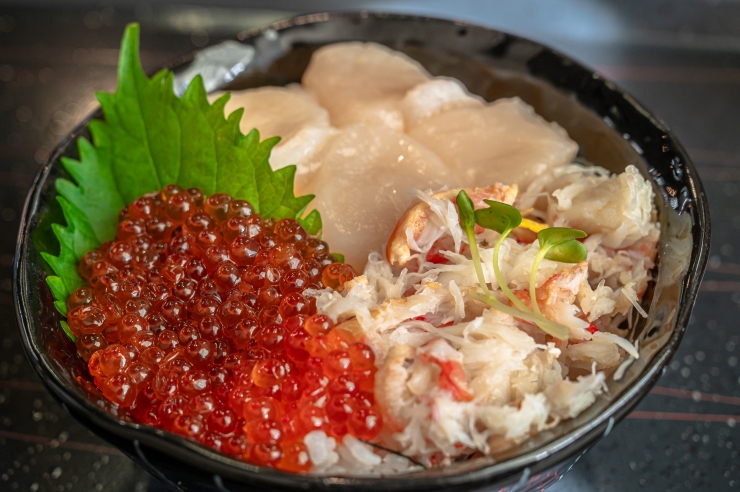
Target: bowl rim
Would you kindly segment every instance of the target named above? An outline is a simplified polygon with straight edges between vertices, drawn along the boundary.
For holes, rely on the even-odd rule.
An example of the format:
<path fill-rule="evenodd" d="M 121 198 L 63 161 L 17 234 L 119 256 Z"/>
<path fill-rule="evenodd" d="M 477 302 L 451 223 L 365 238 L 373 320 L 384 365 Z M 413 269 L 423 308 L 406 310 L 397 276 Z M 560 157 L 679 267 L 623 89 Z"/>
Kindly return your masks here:
<path fill-rule="evenodd" d="M 247 30 L 230 39 L 241 42 L 261 35 L 270 30 L 280 31 L 294 26 L 319 23 L 341 19 L 366 18 L 439 22 L 486 31 L 525 41 L 549 51 L 564 60 L 587 71 L 651 120 L 652 125 L 667 135 L 685 167 L 686 176 L 697 221 L 693 226 L 700 229 L 699 240 L 692 245 L 691 258 L 685 276 L 674 330 L 664 346 L 656 353 L 640 375 L 599 413 L 589 421 L 557 438 L 511 458 L 452 475 L 420 477 L 415 474 L 372 477 L 294 475 L 233 460 L 180 436 L 144 425 L 122 421 L 67 389 L 65 381 L 59 377 L 34 342 L 30 320 L 34 315 L 27 299 L 27 286 L 34 285 L 26 268 L 30 252 L 30 235 L 45 185 L 52 169 L 66 149 L 84 132 L 91 120 L 103 116 L 99 106 L 62 139 L 36 174 L 27 195 L 21 216 L 13 267 L 13 296 L 17 319 L 25 352 L 43 383 L 68 411 L 72 409 L 83 414 L 103 429 L 128 433 L 127 439 L 133 439 L 139 455 L 146 460 L 136 444 L 154 442 L 170 451 L 194 459 L 206 459 L 212 470 L 230 478 L 236 475 L 241 480 L 293 488 L 344 486 L 368 490 L 381 483 L 391 491 L 406 488 L 412 482 L 420 487 L 429 486 L 431 490 L 440 487 L 483 484 L 495 479 L 521 476 L 520 482 L 531 473 L 573 456 L 599 438 L 608 434 L 615 423 L 624 417 L 647 393 L 663 373 L 685 333 L 708 258 L 710 238 L 710 222 L 707 198 L 695 167 L 685 150 L 665 123 L 621 88 L 581 63 L 539 42 L 499 30 L 466 22 L 437 17 L 367 11 L 363 10 L 308 14 L 279 21 L 267 26 Z M 191 61 L 199 50 L 195 50 L 162 66 L 171 69 Z M 219 485 L 221 476 L 214 472 L 214 484 Z"/>

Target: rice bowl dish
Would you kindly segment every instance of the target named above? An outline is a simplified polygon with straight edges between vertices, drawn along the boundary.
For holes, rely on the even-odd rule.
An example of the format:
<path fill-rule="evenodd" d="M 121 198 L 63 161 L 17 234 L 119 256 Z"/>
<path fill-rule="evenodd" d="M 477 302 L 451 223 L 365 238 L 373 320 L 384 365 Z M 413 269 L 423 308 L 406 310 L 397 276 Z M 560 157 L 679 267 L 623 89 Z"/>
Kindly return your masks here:
<path fill-rule="evenodd" d="M 608 386 L 624 377 L 633 363 L 642 364 L 640 346 L 630 334 L 648 309 L 640 301 L 654 289 L 658 243 L 667 223 L 656 215 L 654 188 L 629 161 L 619 174 L 583 161 L 577 145 L 559 125 L 546 121 L 519 98 L 500 98 L 489 103 L 472 94 L 456 79 L 431 76 L 422 66 L 401 53 L 372 43 L 336 43 L 317 50 L 300 84 L 235 91 L 223 110 L 226 117 L 243 107 L 242 133 L 256 127 L 263 137 L 282 136 L 271 152 L 270 164 L 274 171 L 295 164 L 295 195 L 317 195 L 306 211 L 319 211 L 324 222 L 319 236 L 353 272 L 336 285 L 319 281 L 300 292 L 335 329 L 370 348 L 374 357 L 373 381 L 372 406 L 382 418 L 381 432 L 368 438 L 338 429 L 330 416 L 326 425 L 305 433 L 301 440 L 309 468 L 288 471 L 334 476 L 387 476 L 435 468 L 486 455 L 498 456 L 578 415 L 609 394 Z M 519 225 L 502 233 L 476 223 L 472 241 L 459 208 L 461 193 L 470 198 L 475 215 L 492 207 L 487 201 L 510 206 L 522 216 Z M 549 259 L 537 234 L 548 229 L 578 230 L 588 236 L 574 239 L 587 252 L 582 261 Z M 337 376 L 327 373 L 324 391 L 299 401 L 327 413 L 333 395 L 328 389 Z M 313 334 L 305 349 L 317 358 L 320 334 Z M 289 445 L 286 438 L 277 440 L 278 447 Z M 568 331 L 554 335 L 553 325 Z M 239 459 L 257 463 L 246 454 Z"/>

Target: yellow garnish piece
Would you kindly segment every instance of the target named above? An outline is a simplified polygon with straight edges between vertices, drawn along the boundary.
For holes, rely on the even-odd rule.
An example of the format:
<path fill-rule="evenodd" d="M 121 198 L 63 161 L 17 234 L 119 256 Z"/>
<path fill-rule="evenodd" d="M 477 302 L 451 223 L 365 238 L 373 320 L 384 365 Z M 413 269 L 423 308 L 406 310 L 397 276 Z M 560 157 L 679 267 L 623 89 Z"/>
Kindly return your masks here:
<path fill-rule="evenodd" d="M 529 219 L 523 218 L 519 227 L 521 227 L 537 233 L 542 230 L 548 228 L 548 225 L 531 220 Z"/>

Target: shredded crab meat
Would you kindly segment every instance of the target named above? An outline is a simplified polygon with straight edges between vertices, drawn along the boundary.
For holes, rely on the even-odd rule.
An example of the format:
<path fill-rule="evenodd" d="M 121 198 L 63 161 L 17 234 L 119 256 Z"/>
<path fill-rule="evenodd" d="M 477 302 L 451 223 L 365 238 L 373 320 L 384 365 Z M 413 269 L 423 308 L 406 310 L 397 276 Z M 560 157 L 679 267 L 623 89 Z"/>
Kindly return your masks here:
<path fill-rule="evenodd" d="M 454 252 L 459 253 L 464 237 L 459 221 L 457 211 L 453 202 L 461 188 L 442 191 L 435 193 L 412 190 L 413 194 L 419 201 L 408 208 L 396 225 L 388 241 L 386 249 L 386 258 L 391 265 L 398 266 L 406 266 L 411 260 L 411 250 L 424 253 L 429 251 L 433 244 L 444 235 L 448 234 L 454 242 Z M 497 183 L 492 186 L 481 188 L 469 188 L 465 189 L 477 208 L 482 208 L 486 206 L 483 200 L 487 199 L 512 204 L 517 194 L 518 189 L 516 185 L 508 186 Z"/>
<path fill-rule="evenodd" d="M 538 305 L 545 317 L 571 329 L 568 341 L 555 340 L 534 325 L 488 307 L 470 295 L 480 288 L 454 201 L 459 189 L 436 192 L 411 190 L 416 202 L 402 216 L 388 242 L 385 254 L 371 253 L 362 275 L 345 284 L 341 291 L 314 291 L 317 309 L 365 340 L 377 354 L 376 397 L 388 426 L 380 444 L 410 456 L 427 465 L 442 463 L 464 453 L 500 451 L 585 410 L 605 391 L 607 377 L 640 356 L 636 346 L 618 334 L 617 324 L 633 310 L 645 314 L 639 303 L 653 269 L 659 228 L 650 209 L 624 215 L 624 224 L 610 223 L 604 230 L 594 228 L 584 242 L 588 253 L 587 260 L 573 265 L 543 259 L 535 276 Z M 625 208 L 653 202 L 652 190 L 630 169 L 620 176 L 572 165 L 554 174 L 563 187 L 553 188 L 537 179 L 518 201 L 516 186 L 497 185 L 467 191 L 479 208 L 484 198 L 516 204 L 556 203 L 559 211 L 566 211 L 566 199 L 576 205 L 594 183 L 618 198 L 603 203 L 600 212 L 613 218 Z M 528 288 L 530 272 L 540 244 L 511 237 L 504 239 L 499 254 L 499 266 L 505 282 L 526 305 L 531 305 Z M 492 231 L 476 230 L 485 281 L 501 302 L 507 302 L 496 281 L 492 267 L 493 245 L 500 235 Z M 532 215 L 546 218 L 546 226 L 560 225 L 575 226 L 586 218 L 575 211 L 556 218 L 541 208 Z"/>

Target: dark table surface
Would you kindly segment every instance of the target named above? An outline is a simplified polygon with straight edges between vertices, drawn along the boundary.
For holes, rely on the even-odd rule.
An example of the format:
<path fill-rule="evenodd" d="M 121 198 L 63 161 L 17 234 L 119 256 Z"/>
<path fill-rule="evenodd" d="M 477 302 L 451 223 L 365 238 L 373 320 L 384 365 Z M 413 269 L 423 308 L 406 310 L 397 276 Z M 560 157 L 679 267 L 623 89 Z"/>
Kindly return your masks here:
<path fill-rule="evenodd" d="M 690 490 L 724 491 L 739 488 L 740 404 L 740 369 L 737 349 L 740 344 L 740 208 L 737 204 L 740 164 L 740 4 L 733 1 L 619 1 L 553 0 L 469 1 L 357 1 L 351 6 L 421 13 L 465 19 L 510 31 L 550 44 L 596 68 L 622 86 L 668 123 L 698 165 L 709 198 L 713 227 L 710 265 L 689 329 L 679 351 L 653 392 L 550 491 Z M 33 175 L 59 139 L 96 106 L 95 90 L 114 90 L 119 41 L 125 23 L 136 19 L 142 24 L 142 62 L 150 69 L 188 51 L 254 26 L 265 24 L 299 11 L 347 8 L 348 2 L 280 0 L 257 2 L 230 0 L 211 1 L 208 7 L 129 2 L 86 5 L 83 1 L 66 2 L 64 9 L 50 1 L 34 0 L 22 7 L 0 4 L 0 490 L 43 491 L 156 491 L 164 488 L 123 455 L 73 420 L 46 392 L 23 355 L 11 300 L 11 272 L 18 218 Z"/>

